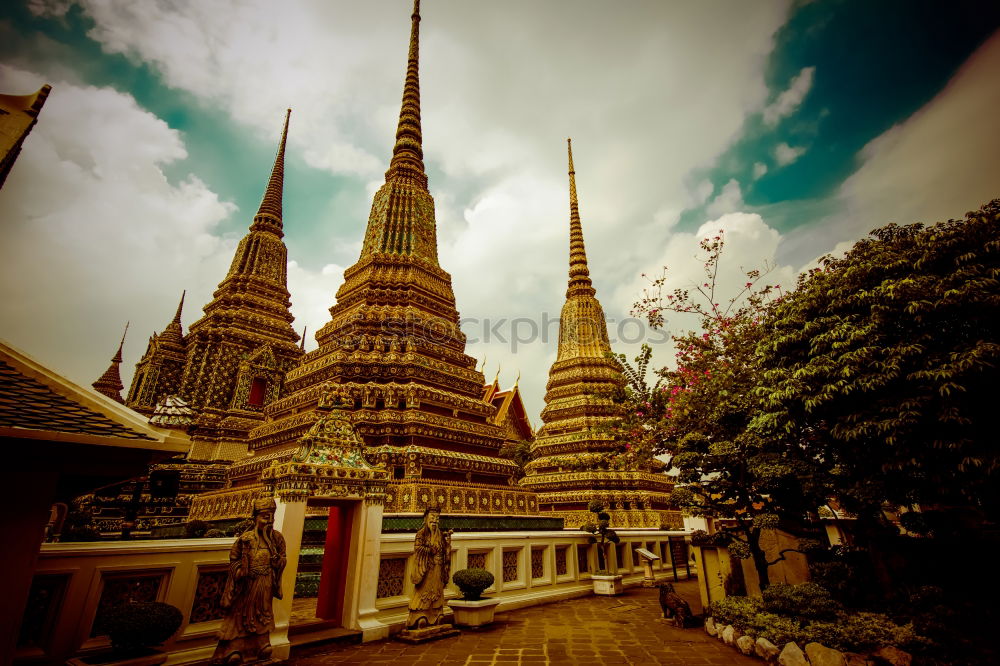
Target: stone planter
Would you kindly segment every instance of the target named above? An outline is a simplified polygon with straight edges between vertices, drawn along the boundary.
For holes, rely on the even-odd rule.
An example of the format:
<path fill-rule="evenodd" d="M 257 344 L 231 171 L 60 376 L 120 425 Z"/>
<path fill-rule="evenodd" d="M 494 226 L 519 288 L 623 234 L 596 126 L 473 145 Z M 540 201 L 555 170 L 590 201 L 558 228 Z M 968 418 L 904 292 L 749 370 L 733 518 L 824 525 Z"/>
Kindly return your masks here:
<path fill-rule="evenodd" d="M 502 600 L 495 598 L 484 598 L 475 601 L 461 600 L 452 600 L 447 603 L 454 614 L 454 624 L 466 627 L 479 627 L 492 623 L 494 619 L 495 608 Z"/>
<path fill-rule="evenodd" d="M 603 575 L 593 574 L 592 578 L 594 593 L 598 595 L 613 596 L 623 593 L 622 575 Z"/>

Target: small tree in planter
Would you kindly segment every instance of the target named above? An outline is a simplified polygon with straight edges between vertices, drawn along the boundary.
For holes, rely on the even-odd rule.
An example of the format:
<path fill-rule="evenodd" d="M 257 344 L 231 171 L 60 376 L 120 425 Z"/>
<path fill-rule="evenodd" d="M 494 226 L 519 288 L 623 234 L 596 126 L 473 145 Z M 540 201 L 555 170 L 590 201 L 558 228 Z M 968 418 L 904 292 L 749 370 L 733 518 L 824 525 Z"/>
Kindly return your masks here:
<path fill-rule="evenodd" d="M 454 624 L 469 627 L 477 627 L 487 625 L 493 621 L 496 606 L 500 603 L 500 599 L 482 597 L 482 593 L 494 583 L 494 577 L 492 573 L 480 568 L 467 568 L 454 573 L 452 579 L 463 595 L 462 599 L 449 601 L 449 606 L 454 612 Z"/>
<path fill-rule="evenodd" d="M 610 544 L 616 544 L 621 541 L 616 532 L 610 528 L 610 515 L 606 512 L 604 503 L 599 500 L 592 500 L 587 508 L 595 515 L 596 523 L 588 523 L 582 526 L 582 530 L 591 533 L 590 542 L 598 544 L 598 570 L 592 574 L 595 594 L 614 595 L 622 592 L 622 575 L 612 574 L 609 570 L 608 548 Z"/>

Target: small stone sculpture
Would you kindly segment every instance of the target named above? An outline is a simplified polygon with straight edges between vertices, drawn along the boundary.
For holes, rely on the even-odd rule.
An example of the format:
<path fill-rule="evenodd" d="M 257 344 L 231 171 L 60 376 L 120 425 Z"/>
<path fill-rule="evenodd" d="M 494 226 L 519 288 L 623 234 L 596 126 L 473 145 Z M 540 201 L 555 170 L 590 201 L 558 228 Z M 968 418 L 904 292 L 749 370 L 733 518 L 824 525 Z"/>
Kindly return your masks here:
<path fill-rule="evenodd" d="M 239 535 L 230 550 L 230 567 L 220 604 L 227 611 L 219 635 L 219 642 L 212 658 L 213 664 L 242 664 L 269 660 L 271 654 L 270 633 L 275 627 L 271 598 L 282 598 L 281 579 L 286 563 L 285 541 L 281 533 L 273 529 L 275 502 L 272 498 L 262 498 L 255 501 L 253 507 L 253 528 Z"/>
<path fill-rule="evenodd" d="M 692 616 L 692 612 L 688 603 L 676 593 L 672 584 L 666 582 L 659 584 L 659 601 L 661 606 L 663 618 L 673 618 L 673 623 L 679 628 L 684 628 L 686 623 Z"/>

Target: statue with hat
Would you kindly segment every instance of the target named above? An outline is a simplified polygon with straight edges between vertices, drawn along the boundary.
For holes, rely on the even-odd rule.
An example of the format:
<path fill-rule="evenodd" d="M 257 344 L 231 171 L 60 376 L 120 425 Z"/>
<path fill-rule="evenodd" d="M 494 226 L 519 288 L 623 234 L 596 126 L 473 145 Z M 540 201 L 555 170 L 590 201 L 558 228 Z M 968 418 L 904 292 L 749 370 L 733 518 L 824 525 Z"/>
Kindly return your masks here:
<path fill-rule="evenodd" d="M 240 664 L 268 660 L 271 654 L 270 633 L 275 627 L 271 598 L 282 599 L 281 580 L 286 563 L 285 541 L 281 533 L 273 529 L 276 504 L 272 497 L 255 499 L 253 506 L 253 527 L 238 536 L 230 552 L 230 567 L 220 604 L 226 611 L 219 634 L 219 642 L 211 661 L 217 664 Z"/>
<path fill-rule="evenodd" d="M 416 532 L 414 548 L 414 563 L 412 578 L 415 588 L 408 607 L 409 613 L 406 625 L 407 629 L 416 629 L 439 624 L 443 615 L 444 603 L 444 589 L 448 582 L 450 573 L 451 545 L 451 531 L 444 532 L 439 528 L 440 508 L 433 504 L 424 511 L 424 525 Z"/>

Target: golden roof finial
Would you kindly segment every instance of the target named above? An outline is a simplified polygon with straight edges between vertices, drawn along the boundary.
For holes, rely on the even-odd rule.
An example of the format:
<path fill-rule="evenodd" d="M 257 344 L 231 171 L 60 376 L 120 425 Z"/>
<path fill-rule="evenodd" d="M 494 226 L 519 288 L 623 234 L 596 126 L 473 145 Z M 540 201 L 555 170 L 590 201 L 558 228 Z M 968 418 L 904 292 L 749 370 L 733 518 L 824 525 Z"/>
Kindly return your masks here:
<path fill-rule="evenodd" d="M 171 323 L 181 324 L 181 317 L 185 299 L 186 293 L 186 289 L 182 291 L 182 295 L 176 310 L 175 315 Z"/>
<path fill-rule="evenodd" d="M 302 336 L 301 337 L 300 348 L 304 353 L 305 349 L 306 335 L 307 330 L 307 326 L 304 325 L 303 330 Z"/>
<path fill-rule="evenodd" d="M 124 341 L 126 337 L 130 322 L 127 321 L 118 349 L 115 355 L 112 360 L 112 362 L 121 363 L 122 361 L 122 354 Z"/>
<path fill-rule="evenodd" d="M 266 216 L 274 224 L 281 228 L 282 212 L 284 157 L 291 109 L 287 109 L 286 116 L 273 168 L 256 217 Z"/>
<path fill-rule="evenodd" d="M 424 188 L 427 188 L 427 177 L 424 170 L 422 147 L 419 82 L 419 42 L 420 0 L 414 0 L 413 11 L 411 15 L 411 32 L 406 73 L 401 108 L 393 153 L 389 168 L 386 173 L 386 182 L 395 176 L 411 179 Z"/>
<path fill-rule="evenodd" d="M 569 285 L 567 295 L 585 292 L 591 295 L 595 293 L 589 276 L 589 272 L 579 211 L 572 152 L 571 139 L 568 138 L 568 167 L 570 194 L 570 252 Z"/>
<path fill-rule="evenodd" d="M 122 404 L 123 402 L 120 392 L 124 387 L 121 381 L 119 367 L 122 361 L 122 354 L 124 341 L 129 325 L 128 321 L 127 323 L 120 344 L 108 368 L 98 380 L 92 383 L 92 387 L 98 392 Z"/>
<path fill-rule="evenodd" d="M 514 388 L 517 388 L 519 384 L 519 380 L 521 375 L 521 371 L 519 369 L 517 375 L 514 385 Z"/>

